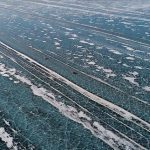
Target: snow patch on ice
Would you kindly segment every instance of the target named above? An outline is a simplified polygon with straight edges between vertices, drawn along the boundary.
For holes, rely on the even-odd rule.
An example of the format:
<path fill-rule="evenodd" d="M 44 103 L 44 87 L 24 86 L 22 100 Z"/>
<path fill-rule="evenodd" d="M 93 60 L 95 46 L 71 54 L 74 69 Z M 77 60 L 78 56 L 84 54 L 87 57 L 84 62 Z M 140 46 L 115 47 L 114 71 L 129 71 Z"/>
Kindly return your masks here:
<path fill-rule="evenodd" d="M 87 62 L 89 65 L 93 65 L 97 64 L 93 61 Z"/>
<path fill-rule="evenodd" d="M 111 52 L 118 55 L 122 55 L 122 53 L 118 52 L 120 51 L 114 50 L 108 50 Z"/>
<path fill-rule="evenodd" d="M 13 137 L 9 136 L 11 135 L 9 134 L 5 131 L 4 127 L 0 127 L 0 137 L 2 141 L 4 141 L 9 149 L 17 150 L 18 149 L 16 145 L 15 145 L 13 141 Z"/>
<path fill-rule="evenodd" d="M 3 57 L 1 54 L 0 56 L 1 60 Z"/>
<path fill-rule="evenodd" d="M 131 57 L 126 57 L 126 59 L 134 61 L 132 60 L 135 60 L 135 58 Z"/>
<path fill-rule="evenodd" d="M 94 43 L 92 43 L 82 40 L 80 40 L 80 43 L 87 44 L 91 45 L 89 46 L 94 46 Z"/>
<path fill-rule="evenodd" d="M 136 77 L 132 76 L 129 76 L 123 75 L 123 78 L 128 81 L 132 84 L 137 85 L 135 86 L 139 86 L 139 82 L 138 84 L 135 80 L 136 80 Z"/>
<path fill-rule="evenodd" d="M 127 50 L 132 51 L 134 51 L 134 49 L 128 46 L 124 46 Z"/>
<path fill-rule="evenodd" d="M 134 76 L 137 76 L 139 73 L 135 71 L 134 72 L 130 72 L 128 73 Z"/>
<path fill-rule="evenodd" d="M 56 42 L 55 41 L 55 46 L 60 46 L 60 43 Z"/>
<path fill-rule="evenodd" d="M 146 86 L 142 88 L 146 91 L 149 92 L 150 92 L 150 86 Z"/>
<path fill-rule="evenodd" d="M 123 66 L 126 67 L 130 67 L 130 66 L 124 63 Z"/>
<path fill-rule="evenodd" d="M 140 69 L 144 69 L 140 66 L 134 66 L 134 68 L 142 70 Z"/>

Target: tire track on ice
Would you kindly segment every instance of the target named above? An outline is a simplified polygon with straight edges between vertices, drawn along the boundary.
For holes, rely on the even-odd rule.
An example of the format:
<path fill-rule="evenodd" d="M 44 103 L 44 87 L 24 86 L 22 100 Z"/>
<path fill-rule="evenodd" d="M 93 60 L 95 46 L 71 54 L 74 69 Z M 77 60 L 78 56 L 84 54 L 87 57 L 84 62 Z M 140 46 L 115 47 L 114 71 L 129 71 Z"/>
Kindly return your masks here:
<path fill-rule="evenodd" d="M 55 58 L 52 56 L 43 52 L 40 50 L 33 47 L 29 47 L 29 48 L 39 52 L 51 58 L 52 58 L 57 61 L 70 68 L 80 73 L 93 79 L 94 80 L 95 80 L 108 86 L 122 93 L 135 99 L 136 100 L 141 102 L 147 105 L 150 105 L 149 103 L 140 99 L 136 97 L 131 95 L 131 96 L 127 93 L 115 86 L 110 84 L 107 82 L 93 75 L 88 74 L 82 71 L 80 71 L 80 70 L 73 67 L 68 64 L 67 64 L 60 60 Z M 52 52 L 54 55 L 58 55 L 56 54 L 55 54 Z M 48 52 L 50 51 L 45 50 Z M 60 55 L 59 57 L 61 57 Z"/>
<path fill-rule="evenodd" d="M 139 126 L 140 126 L 145 129 L 149 132 L 150 132 L 150 124 L 147 122 L 138 117 L 124 109 L 104 99 L 93 94 L 82 88 L 70 81 L 53 71 L 40 64 L 31 58 L 27 56 L 22 53 L 17 51 L 9 46 L 0 41 L 0 45 L 1 45 L 6 48 L 12 51 L 13 51 L 19 56 L 26 60 L 27 60 L 32 63 L 44 69 L 48 74 L 54 78 L 58 79 L 59 80 L 76 91 L 80 93 L 91 100 L 107 108 L 123 117 L 127 120 L 133 122 Z"/>
<path fill-rule="evenodd" d="M 33 84 L 29 79 L 25 77 L 20 75 L 16 70 L 11 68 L 7 68 L 4 64 L 1 64 L 0 67 L 1 72 L 13 76 L 20 81 L 30 87 L 34 95 L 41 97 L 49 103 L 55 107 L 64 115 L 74 121 L 78 123 L 83 125 L 86 129 L 90 130 L 93 135 L 98 138 L 99 138 L 109 145 L 111 147 L 118 150 L 119 150 L 121 146 L 122 149 L 143 150 L 147 148 L 145 148 L 133 141 L 127 137 L 126 136 L 122 137 L 122 134 L 120 137 L 112 132 L 112 131 L 105 129 L 102 125 L 97 122 L 93 120 L 91 122 L 91 118 L 88 116 L 87 116 L 85 112 L 82 112 L 83 115 L 81 115 L 81 112 L 77 112 L 79 111 L 75 108 L 71 106 L 65 105 L 64 103 L 60 102 L 59 102 L 55 99 L 55 95 L 54 95 L 49 91 L 46 89 L 42 87 L 40 88 Z M 28 60 L 28 57 L 14 50 L 15 53 L 20 56 L 24 59 Z M 5 48 L 13 50 L 13 49 L 3 43 L 3 46 L 5 46 Z M 29 59 L 30 62 L 36 64 L 34 60 L 33 59 Z M 15 61 L 14 59 L 11 60 Z M 1 41 L 0 44 L 2 44 Z"/>

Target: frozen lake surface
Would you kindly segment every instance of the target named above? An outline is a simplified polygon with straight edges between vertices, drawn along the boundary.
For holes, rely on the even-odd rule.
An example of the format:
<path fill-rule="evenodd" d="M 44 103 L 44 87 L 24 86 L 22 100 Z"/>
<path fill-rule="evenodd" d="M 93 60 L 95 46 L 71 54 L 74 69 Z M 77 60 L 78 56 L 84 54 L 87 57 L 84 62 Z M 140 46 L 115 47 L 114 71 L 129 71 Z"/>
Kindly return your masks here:
<path fill-rule="evenodd" d="M 0 118 L 0 149 L 3 150 L 86 150 L 146 150 L 150 149 L 150 0 L 91 0 L 61 0 L 57 1 L 47 0 L 1 0 L 0 3 Z"/>

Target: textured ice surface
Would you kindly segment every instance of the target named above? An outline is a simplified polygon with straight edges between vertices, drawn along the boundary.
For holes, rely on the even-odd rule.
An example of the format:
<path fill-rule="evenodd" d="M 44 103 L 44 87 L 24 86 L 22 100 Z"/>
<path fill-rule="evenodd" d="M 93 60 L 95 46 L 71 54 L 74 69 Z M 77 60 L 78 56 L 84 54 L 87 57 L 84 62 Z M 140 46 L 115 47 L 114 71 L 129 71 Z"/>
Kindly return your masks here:
<path fill-rule="evenodd" d="M 147 0 L 135 0 L 131 1 L 127 0 L 118 1 L 114 0 L 95 0 L 91 1 L 65 0 L 58 1 L 46 0 L 16 0 L 12 1 L 6 0 L 1 0 L 0 3 L 0 117 L 0 150 L 10 149 L 70 150 L 74 149 L 81 150 L 89 150 L 128 149 L 135 150 L 150 149 L 150 27 L 150 2 Z"/>

